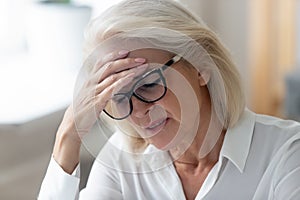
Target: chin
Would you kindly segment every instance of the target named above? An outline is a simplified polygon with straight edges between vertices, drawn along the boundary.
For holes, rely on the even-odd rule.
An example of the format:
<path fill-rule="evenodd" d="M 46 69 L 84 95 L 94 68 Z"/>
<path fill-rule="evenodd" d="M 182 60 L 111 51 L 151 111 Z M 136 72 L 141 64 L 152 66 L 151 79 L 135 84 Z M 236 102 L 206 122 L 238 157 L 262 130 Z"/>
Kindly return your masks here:
<path fill-rule="evenodd" d="M 146 138 L 144 138 L 146 141 L 154 146 L 158 149 L 166 151 L 167 150 L 169 150 L 175 146 L 177 145 L 173 144 L 172 145 L 173 139 L 174 139 L 176 135 L 178 130 L 177 125 L 171 122 L 167 122 L 170 123 L 166 127 L 156 134 L 150 137 Z"/>

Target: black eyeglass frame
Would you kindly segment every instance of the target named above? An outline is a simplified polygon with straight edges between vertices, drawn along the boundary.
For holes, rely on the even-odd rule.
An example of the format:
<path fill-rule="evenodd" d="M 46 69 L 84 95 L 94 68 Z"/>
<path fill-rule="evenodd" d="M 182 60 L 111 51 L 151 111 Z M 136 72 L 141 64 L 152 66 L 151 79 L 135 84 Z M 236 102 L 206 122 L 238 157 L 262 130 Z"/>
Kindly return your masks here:
<path fill-rule="evenodd" d="M 163 65 L 162 67 L 155 69 L 152 70 L 142 75 L 142 77 L 133 85 L 131 90 L 128 92 L 124 93 L 120 93 L 114 94 L 114 96 L 121 95 L 126 96 L 124 97 L 128 98 L 130 108 L 130 112 L 125 116 L 120 118 L 115 117 L 108 113 L 105 109 L 103 110 L 105 114 L 106 114 L 111 118 L 115 120 L 122 120 L 126 118 L 131 115 L 132 111 L 133 111 L 132 96 L 136 97 L 139 100 L 146 103 L 153 103 L 157 101 L 158 101 L 164 97 L 167 91 L 167 86 L 165 77 L 163 75 L 163 71 L 165 70 L 173 64 L 177 62 L 181 59 L 181 56 L 177 55 L 176 55 L 173 57 L 164 64 Z M 158 73 L 160 78 L 161 79 L 164 86 L 164 93 L 158 98 L 154 100 L 148 100 L 144 99 L 140 96 L 134 92 L 135 87 L 137 86 L 140 81 L 153 74 L 155 73 Z"/>

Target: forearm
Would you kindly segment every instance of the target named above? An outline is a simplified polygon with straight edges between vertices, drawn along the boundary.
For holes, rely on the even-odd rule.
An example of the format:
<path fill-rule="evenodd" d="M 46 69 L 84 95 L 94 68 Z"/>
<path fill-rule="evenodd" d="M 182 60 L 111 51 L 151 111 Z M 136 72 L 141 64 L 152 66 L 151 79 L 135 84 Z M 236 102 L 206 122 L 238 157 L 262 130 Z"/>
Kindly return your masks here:
<path fill-rule="evenodd" d="M 64 120 L 58 130 L 55 141 L 53 152 L 53 157 L 55 160 L 61 167 L 66 173 L 71 174 L 79 163 L 81 141 L 76 129 L 75 125 L 73 123 L 69 123 L 65 124 Z"/>

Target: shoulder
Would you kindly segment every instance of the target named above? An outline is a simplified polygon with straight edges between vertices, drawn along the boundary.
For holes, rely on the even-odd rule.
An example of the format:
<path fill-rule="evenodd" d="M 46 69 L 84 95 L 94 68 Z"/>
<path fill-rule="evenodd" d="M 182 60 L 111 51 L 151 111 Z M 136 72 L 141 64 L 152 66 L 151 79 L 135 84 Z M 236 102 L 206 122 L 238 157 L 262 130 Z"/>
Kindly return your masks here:
<path fill-rule="evenodd" d="M 300 132 L 300 123 L 296 121 L 291 120 L 287 120 L 276 117 L 271 116 L 267 115 L 259 114 L 255 114 L 256 118 L 256 123 L 259 124 L 269 127 L 276 127 L 279 129 L 285 130 L 298 131 Z"/>
<path fill-rule="evenodd" d="M 295 121 L 290 120 L 286 120 L 275 117 L 253 113 L 254 119 L 254 123 L 252 136 L 251 141 L 250 154 L 255 155 L 255 158 L 259 160 L 265 167 L 269 166 L 271 162 L 277 163 L 287 155 L 291 148 L 295 148 L 300 150 L 300 123 Z"/>
<path fill-rule="evenodd" d="M 260 162 L 265 172 L 260 185 L 270 185 L 270 195 L 277 199 L 292 199 L 288 196 L 300 195 L 300 193 L 298 181 L 300 178 L 300 123 L 292 120 L 286 120 L 270 116 L 258 114 L 255 114 L 255 122 L 252 141 L 252 149 L 251 151 L 255 153 L 255 166 L 258 168 Z M 295 191 L 299 191 L 296 195 Z"/>
<path fill-rule="evenodd" d="M 281 146 L 286 143 L 292 143 L 292 142 L 300 139 L 300 123 L 292 120 L 286 120 L 275 117 L 264 115 L 259 114 L 255 114 L 255 120 L 254 137 L 262 138 L 266 138 L 270 142 L 274 142 Z"/>
<path fill-rule="evenodd" d="M 269 155 L 270 163 L 272 163 L 276 166 L 278 174 L 286 174 L 295 167 L 300 166 L 300 123 L 292 120 L 286 120 L 274 117 L 264 115 L 260 115 L 256 114 L 256 122 L 253 137 L 253 141 L 256 141 L 256 144 L 260 144 L 262 151 L 269 152 L 265 155 Z"/>

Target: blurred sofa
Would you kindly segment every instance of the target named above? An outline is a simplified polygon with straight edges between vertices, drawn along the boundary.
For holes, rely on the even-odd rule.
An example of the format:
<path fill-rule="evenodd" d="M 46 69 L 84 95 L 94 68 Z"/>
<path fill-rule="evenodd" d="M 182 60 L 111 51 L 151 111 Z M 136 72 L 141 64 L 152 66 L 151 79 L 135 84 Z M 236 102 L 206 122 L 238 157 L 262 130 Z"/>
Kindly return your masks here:
<path fill-rule="evenodd" d="M 0 200 L 33 200 L 37 197 L 41 182 L 46 171 L 49 160 L 50 159 L 55 137 L 56 131 L 65 111 L 61 110 L 56 112 L 24 124 L 16 125 L 0 125 L 0 195 Z M 94 159 L 85 148 L 82 148 L 81 159 L 81 172 L 82 180 L 80 184 L 81 188 L 85 186 L 89 171 Z"/>
<path fill-rule="evenodd" d="M 285 113 L 287 117 L 295 120 L 300 121 L 300 69 L 296 69 L 286 76 L 285 83 L 286 81 L 286 89 L 285 108 Z"/>

